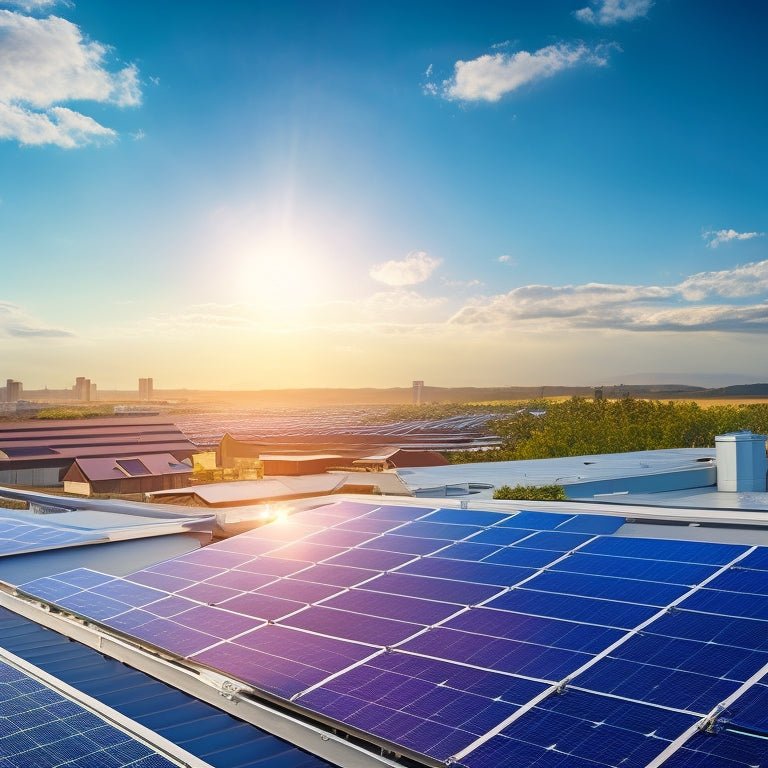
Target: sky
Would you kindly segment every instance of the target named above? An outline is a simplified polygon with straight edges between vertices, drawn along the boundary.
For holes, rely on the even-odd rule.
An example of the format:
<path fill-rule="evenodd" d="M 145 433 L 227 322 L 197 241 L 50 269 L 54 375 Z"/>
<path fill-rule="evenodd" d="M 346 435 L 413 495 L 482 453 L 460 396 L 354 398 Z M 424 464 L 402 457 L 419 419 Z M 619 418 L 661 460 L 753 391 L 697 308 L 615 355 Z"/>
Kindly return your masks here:
<path fill-rule="evenodd" d="M 355 1 L 169 0 L 0 0 L 0 380 L 19 379 L 26 389 L 70 387 L 76 376 L 90 377 L 102 389 L 136 388 L 138 377 L 153 376 L 155 388 L 245 389 L 409 386 L 414 378 L 435 386 L 598 385 L 651 381 L 712 385 L 768 380 L 768 51 L 768 5 L 760 0 L 663 0 Z"/>

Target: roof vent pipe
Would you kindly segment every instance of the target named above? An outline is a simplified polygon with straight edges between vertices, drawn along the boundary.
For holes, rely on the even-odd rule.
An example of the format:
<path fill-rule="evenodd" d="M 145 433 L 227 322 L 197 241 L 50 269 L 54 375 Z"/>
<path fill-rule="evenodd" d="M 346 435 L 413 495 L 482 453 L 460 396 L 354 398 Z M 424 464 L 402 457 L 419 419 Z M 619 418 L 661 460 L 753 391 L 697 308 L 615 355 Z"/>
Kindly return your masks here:
<path fill-rule="evenodd" d="M 766 492 L 766 474 L 768 470 L 768 462 L 766 458 L 766 436 L 755 434 L 749 431 L 742 431 L 715 436 L 718 491 L 731 492 Z"/>

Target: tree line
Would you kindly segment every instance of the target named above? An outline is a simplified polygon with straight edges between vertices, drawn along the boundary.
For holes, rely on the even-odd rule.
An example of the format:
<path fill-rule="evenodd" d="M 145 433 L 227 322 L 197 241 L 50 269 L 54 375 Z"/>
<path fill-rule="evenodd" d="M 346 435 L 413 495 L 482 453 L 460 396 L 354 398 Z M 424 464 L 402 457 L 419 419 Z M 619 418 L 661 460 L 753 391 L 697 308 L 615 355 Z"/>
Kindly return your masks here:
<path fill-rule="evenodd" d="M 716 435 L 743 430 L 764 434 L 768 433 L 768 403 L 736 405 L 715 405 L 703 408 L 694 402 L 640 400 L 631 398 L 616 400 L 594 400 L 575 396 L 567 401 L 531 400 L 523 410 L 516 404 L 517 413 L 488 421 L 488 429 L 502 438 L 503 442 L 499 448 L 480 452 L 462 451 L 450 453 L 449 459 L 455 463 L 547 458 L 687 447 L 714 447 Z"/>

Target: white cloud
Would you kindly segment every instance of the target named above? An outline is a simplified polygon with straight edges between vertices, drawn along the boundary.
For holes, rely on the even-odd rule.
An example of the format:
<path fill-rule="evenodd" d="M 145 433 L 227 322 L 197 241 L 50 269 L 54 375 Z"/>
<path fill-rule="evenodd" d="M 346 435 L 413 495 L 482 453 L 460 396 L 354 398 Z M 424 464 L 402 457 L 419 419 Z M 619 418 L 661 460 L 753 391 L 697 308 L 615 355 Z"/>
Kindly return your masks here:
<path fill-rule="evenodd" d="M 504 264 L 508 264 L 513 263 L 513 259 L 511 255 L 507 254 L 503 254 L 496 259 L 498 262 Z"/>
<path fill-rule="evenodd" d="M 764 236 L 765 233 L 757 232 L 748 232 L 740 233 L 732 229 L 724 229 L 720 230 L 703 232 L 702 237 L 706 242 L 706 246 L 710 248 L 716 248 L 721 244 L 737 240 L 747 240 L 757 237 Z"/>
<path fill-rule="evenodd" d="M 57 4 L 60 0 L 6 0 L 6 4 L 19 8 L 27 13 L 35 11 L 43 11 L 48 9 Z M 67 5 L 72 4 L 65 0 L 61 0 L 61 2 Z"/>
<path fill-rule="evenodd" d="M 74 335 L 69 331 L 62 329 L 47 327 L 28 315 L 17 305 L 0 300 L 0 337 L 12 337 L 24 339 L 29 339 L 34 337 L 43 338 L 68 338 Z"/>
<path fill-rule="evenodd" d="M 441 259 L 430 256 L 424 252 L 414 250 L 401 260 L 392 260 L 373 266 L 370 271 L 370 276 L 374 279 L 387 285 L 398 287 L 418 284 L 427 280 L 441 263 Z"/>
<path fill-rule="evenodd" d="M 557 287 L 541 285 L 524 286 L 501 295 L 477 297 L 455 313 L 449 322 L 465 326 L 513 327 L 517 330 L 542 331 L 548 330 L 589 329 L 644 331 L 715 331 L 750 333 L 768 331 L 768 260 L 723 271 L 698 273 L 673 286 L 635 286 L 596 284 Z M 760 301 L 750 304 L 720 304 L 715 301 L 720 298 L 741 299 L 749 296 L 760 296 Z"/>
<path fill-rule="evenodd" d="M 653 5 L 652 0 L 592 0 L 591 7 L 586 7 L 574 12 L 575 17 L 586 23 L 604 26 L 611 26 L 623 21 L 631 21 L 640 17 L 644 17 Z"/>
<path fill-rule="evenodd" d="M 112 104 L 122 107 L 138 105 L 142 100 L 137 67 L 131 63 L 115 71 L 108 70 L 106 61 L 109 49 L 100 43 L 87 40 L 77 26 L 66 20 L 55 16 L 40 19 L 0 9 L 0 137 L 17 140 L 24 144 L 52 144 L 67 148 L 76 147 L 115 136 L 115 132 L 64 104 L 85 100 Z"/>
<path fill-rule="evenodd" d="M 730 270 L 715 271 L 698 273 L 689 277 L 678 286 L 683 296 L 690 301 L 701 300 L 709 295 L 713 295 L 734 298 L 755 295 L 768 291 L 768 261 L 761 261 L 740 266 Z"/>
<path fill-rule="evenodd" d="M 615 46 L 601 46 L 591 48 L 583 44 L 573 45 L 559 44 L 546 47 L 532 53 L 521 51 L 513 54 L 497 53 L 492 55 L 487 54 L 470 61 L 456 61 L 453 79 L 443 82 L 442 95 L 447 99 L 463 101 L 481 101 L 496 102 L 503 96 L 527 84 L 550 77 L 564 70 L 586 63 L 594 65 L 606 65 L 608 51 Z"/>

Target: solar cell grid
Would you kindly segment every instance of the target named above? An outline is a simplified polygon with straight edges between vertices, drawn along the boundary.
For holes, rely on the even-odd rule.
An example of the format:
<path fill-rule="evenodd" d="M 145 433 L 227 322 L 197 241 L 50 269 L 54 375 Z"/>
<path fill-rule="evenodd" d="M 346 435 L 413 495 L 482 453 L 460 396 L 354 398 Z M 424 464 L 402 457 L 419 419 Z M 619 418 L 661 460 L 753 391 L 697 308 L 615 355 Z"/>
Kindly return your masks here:
<path fill-rule="evenodd" d="M 422 598 L 463 605 L 473 605 L 500 593 L 500 588 L 488 585 L 451 581 L 446 579 L 430 578 L 406 574 L 398 571 L 385 574 L 379 576 L 359 585 L 360 589 L 369 590 Z"/>
<path fill-rule="evenodd" d="M 557 531 L 567 531 L 580 533 L 599 534 L 611 534 L 617 531 L 621 526 L 625 524 L 625 518 L 615 516 L 582 514 L 578 514 L 557 526 Z"/>
<path fill-rule="evenodd" d="M 681 709 L 704 716 L 739 687 L 738 683 L 711 676 L 608 657 L 604 658 L 573 680 L 574 685 L 594 691 L 608 693 L 646 703 Z"/>
<path fill-rule="evenodd" d="M 542 532 L 534 533 L 530 536 L 516 542 L 515 546 L 523 548 L 530 548 L 546 550 L 552 550 L 560 552 L 567 552 L 572 550 L 588 541 L 593 537 L 592 534 L 584 534 L 555 531 Z"/>
<path fill-rule="evenodd" d="M 280 621 L 281 625 L 307 630 L 321 634 L 381 647 L 393 645 L 414 635 L 424 628 L 420 625 L 392 619 L 354 613 L 321 606 L 313 606 Z"/>
<path fill-rule="evenodd" d="M 736 654 L 733 648 L 713 643 L 664 637 L 642 633 L 638 633 L 612 651 L 611 656 L 640 663 L 670 668 L 742 682 L 747 680 L 754 674 L 768 664 L 768 653 L 757 651 L 746 651 Z"/>
<path fill-rule="evenodd" d="M 723 729 L 714 737 L 708 733 L 695 733 L 685 745 L 664 762 L 664 768 L 756 768 L 761 768 L 765 763 L 765 742 L 763 738 L 739 732 Z"/>
<path fill-rule="evenodd" d="M 659 617 L 645 630 L 652 634 L 659 634 L 664 636 L 718 643 L 725 646 L 749 650 L 768 651 L 768 622 L 763 621 L 702 613 L 684 610 L 677 610 Z"/>
<path fill-rule="evenodd" d="M 445 628 L 456 629 L 476 633 L 481 637 L 477 642 L 482 642 L 481 636 L 504 638 L 596 654 L 624 636 L 624 632 L 620 630 L 568 621 L 522 615 L 483 607 L 476 607 L 464 612 L 444 624 Z"/>
<path fill-rule="evenodd" d="M 638 579 L 663 583 L 672 583 L 692 586 L 699 583 L 717 571 L 717 566 L 673 562 L 648 559 L 591 554 L 578 550 L 551 567 L 555 570 L 599 576 L 614 576 L 629 579 Z"/>
<path fill-rule="evenodd" d="M 510 517 L 507 513 L 494 512 L 475 510 L 453 509 L 443 509 L 441 508 L 423 518 L 427 522 L 451 523 L 454 524 L 478 526 L 490 526 L 502 521 Z"/>
<path fill-rule="evenodd" d="M 574 518 L 574 514 L 562 514 L 549 512 L 527 511 L 521 511 L 513 516 L 497 524 L 502 527 L 522 528 L 537 531 L 551 530 Z"/>
<path fill-rule="evenodd" d="M 473 768 L 495 768 L 504 765 L 556 766 L 566 768 L 573 766 L 594 768 L 595 764 L 602 766 L 645 766 L 666 748 L 671 741 L 697 721 L 695 717 L 644 705 L 621 701 L 578 691 L 572 691 L 566 695 L 549 697 L 490 740 L 470 753 L 463 761 Z"/>
<path fill-rule="evenodd" d="M 500 549 L 483 559 L 483 562 L 504 565 L 510 565 L 537 569 L 546 567 L 561 557 L 562 553 L 550 550 L 528 549 L 514 545 Z M 444 554 L 440 552 L 440 557 Z"/>
<path fill-rule="evenodd" d="M 480 526 L 462 525 L 421 521 L 415 521 L 406 524 L 397 529 L 397 535 L 416 537 L 427 539 L 442 539 L 446 541 L 458 541 L 481 531 Z"/>
<path fill-rule="evenodd" d="M 708 589 L 700 589 L 679 604 L 682 609 L 739 617 L 764 620 L 768 620 L 768 599 L 764 596 L 746 593 L 719 591 Z"/>
<path fill-rule="evenodd" d="M 274 549 L 269 552 L 269 556 L 275 558 L 282 558 L 297 561 L 302 561 L 310 563 L 317 563 L 341 553 L 345 551 L 343 547 L 312 543 L 304 541 L 292 543 Z"/>
<path fill-rule="evenodd" d="M 754 551 L 750 553 L 739 562 L 739 567 L 748 569 L 768 571 L 768 547 L 757 547 Z"/>
<path fill-rule="evenodd" d="M 449 542 L 442 539 L 426 539 L 413 536 L 404 536 L 394 533 L 387 533 L 370 540 L 360 545 L 361 549 L 372 549 L 414 555 L 427 555 L 447 547 Z"/>
<path fill-rule="evenodd" d="M 439 627 L 435 627 L 402 644 L 400 648 L 405 651 L 467 664 L 484 669 L 509 673 L 555 683 L 560 681 L 592 658 L 591 654 L 498 638 L 489 638 L 481 642 L 477 634 Z"/>
<path fill-rule="evenodd" d="M 404 506 L 382 505 L 371 509 L 365 514 L 366 518 L 371 519 L 394 521 L 408 521 L 415 520 L 428 514 L 436 510 L 434 507 L 418 507 Z"/>
<path fill-rule="evenodd" d="M 493 527 L 481 531 L 467 540 L 470 542 L 478 543 L 495 544 L 501 546 L 505 546 L 511 544 L 531 535 L 535 531 L 527 529 L 509 528 Z"/>
<path fill-rule="evenodd" d="M 378 571 L 387 571 L 398 567 L 412 560 L 414 556 L 409 554 L 370 549 L 359 549 L 355 548 L 333 557 L 328 560 L 326 564 L 339 565 L 372 569 Z"/>
<path fill-rule="evenodd" d="M 442 558 L 473 561 L 476 562 L 487 558 L 500 550 L 499 546 L 466 541 L 453 544 L 439 551 L 438 556 Z"/>
<path fill-rule="evenodd" d="M 0 733 L 0 764 L 11 766 L 29 766 L 100 765 L 114 768 L 169 767 L 174 764 L 153 750 L 79 705 L 47 687 L 37 680 L 5 663 L 0 661 L 0 719 L 3 724 Z"/>
<path fill-rule="evenodd" d="M 602 536 L 585 545 L 581 550 L 583 552 L 655 560 L 723 566 L 731 562 L 740 555 L 748 551 L 749 547 L 743 545 L 658 539 L 629 538 Z"/>
<path fill-rule="evenodd" d="M 81 568 L 57 578 L 32 581 L 23 588 L 128 634 L 234 677 L 355 728 L 442 762 L 461 752 L 460 762 L 471 768 L 500 765 L 577 767 L 598 764 L 642 765 L 666 746 L 667 730 L 675 736 L 765 666 L 768 655 L 768 620 L 761 621 L 766 588 L 759 583 L 764 554 L 759 550 L 688 597 L 670 613 L 661 610 L 748 549 L 741 546 L 610 537 L 624 518 L 522 511 L 511 517 L 495 513 L 342 502 L 305 513 L 117 580 Z M 551 696 L 476 749 L 470 747 L 527 701 L 568 678 L 565 696 Z M 752 723 L 764 720 L 764 686 L 753 686 L 755 696 L 730 709 Z M 574 672 L 615 644 L 613 651 L 574 677 Z M 653 618 L 640 635 L 626 632 Z"/>
<path fill-rule="evenodd" d="M 533 575 L 534 569 L 480 562 L 476 563 L 435 558 L 423 558 L 412 562 L 400 568 L 398 572 L 416 575 L 447 579 L 456 581 L 508 587 L 517 584 Z"/>
<path fill-rule="evenodd" d="M 668 605 L 688 591 L 688 587 L 612 577 L 548 571 L 543 571 L 526 583 L 526 588 L 543 591 L 623 601 L 660 607 Z"/>
<path fill-rule="evenodd" d="M 396 619 L 429 625 L 441 621 L 457 612 L 461 608 L 454 604 L 397 595 L 353 589 L 337 595 L 324 602 L 325 606 L 351 612 Z"/>
<path fill-rule="evenodd" d="M 487 603 L 488 607 L 526 614 L 574 621 L 626 629 L 634 628 L 658 612 L 658 607 L 628 604 L 617 601 L 541 592 L 525 588 L 517 588 L 504 593 Z"/>

